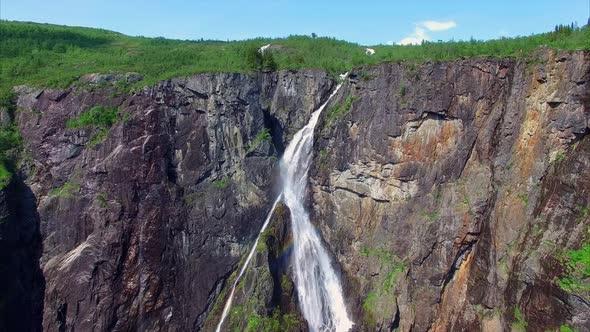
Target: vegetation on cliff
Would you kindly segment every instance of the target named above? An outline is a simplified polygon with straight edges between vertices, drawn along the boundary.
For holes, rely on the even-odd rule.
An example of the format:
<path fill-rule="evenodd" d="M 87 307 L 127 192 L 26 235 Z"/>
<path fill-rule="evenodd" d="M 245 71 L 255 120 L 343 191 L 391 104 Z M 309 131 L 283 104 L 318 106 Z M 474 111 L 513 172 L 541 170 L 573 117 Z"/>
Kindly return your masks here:
<path fill-rule="evenodd" d="M 560 28 L 553 32 L 522 37 L 482 41 L 477 40 L 441 42 L 425 42 L 421 45 L 373 46 L 377 54 L 367 57 L 364 48 L 357 44 L 326 37 L 291 36 L 286 38 L 270 39 L 261 38 L 248 40 L 227 42 L 210 40 L 193 41 L 158 38 L 132 37 L 106 30 L 32 23 L 0 21 L 0 55 L 3 60 L 0 67 L 3 78 L 0 88 L 3 92 L 17 84 L 33 84 L 45 86 L 65 87 L 73 83 L 83 74 L 99 72 L 138 72 L 145 76 L 145 81 L 139 84 L 150 84 L 159 80 L 202 72 L 244 72 L 254 69 L 272 70 L 277 69 L 320 68 L 333 73 L 341 73 L 355 66 L 373 64 L 385 61 L 412 60 L 445 60 L 463 57 L 486 56 L 520 56 L 542 45 L 563 49 L 590 49 L 590 28 Z M 255 50 L 266 44 L 272 44 L 272 56 L 259 55 Z"/>
<path fill-rule="evenodd" d="M 552 32 L 525 37 L 507 38 L 485 41 L 424 42 L 420 45 L 373 46 L 376 52 L 372 57 L 365 54 L 365 49 L 359 45 L 326 37 L 291 36 L 286 38 L 270 39 L 259 38 L 249 40 L 228 42 L 209 40 L 192 41 L 157 38 L 131 37 L 108 30 L 22 22 L 0 21 L 0 77 L 0 98 L 3 104 L 10 105 L 12 87 L 21 84 L 63 88 L 77 83 L 81 75 L 91 73 L 124 72 L 137 72 L 144 76 L 144 80 L 127 87 L 150 85 L 160 80 L 203 72 L 247 72 L 253 70 L 270 71 L 280 69 L 319 68 L 334 74 L 344 72 L 355 66 L 368 65 L 386 61 L 413 60 L 419 61 L 434 60 L 448 60 L 463 57 L 490 56 L 524 56 L 541 45 L 567 50 L 590 49 L 590 28 L 559 26 Z M 9 154 L 20 142 L 18 134 L 11 124 L 3 124 L 0 133 L 0 180 L 10 178 Z M 271 48 L 262 54 L 258 52 L 258 48 L 271 43 Z M 106 135 L 104 130 L 98 134 Z"/>

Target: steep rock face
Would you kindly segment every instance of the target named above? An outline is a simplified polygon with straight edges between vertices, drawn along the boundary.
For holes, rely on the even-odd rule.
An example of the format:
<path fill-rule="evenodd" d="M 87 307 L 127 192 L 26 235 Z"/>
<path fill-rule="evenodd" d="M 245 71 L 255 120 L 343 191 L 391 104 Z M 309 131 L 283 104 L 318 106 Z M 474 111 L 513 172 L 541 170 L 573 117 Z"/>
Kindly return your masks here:
<path fill-rule="evenodd" d="M 39 259 L 41 255 L 41 238 L 39 230 L 39 217 L 37 213 L 35 198 L 30 189 L 18 178 L 14 178 L 8 186 L 0 190 L 0 314 L 0 331 L 41 331 L 44 287 L 44 278 L 39 265 Z"/>
<path fill-rule="evenodd" d="M 231 308 L 222 329 L 230 331 L 307 331 L 307 325 L 297 307 L 292 272 L 290 268 L 292 241 L 289 208 L 282 204 L 278 204 L 272 215 L 269 226 L 261 236 L 256 248 L 255 255 L 236 287 Z M 219 321 L 220 316 L 231 289 L 226 286 L 226 292 L 220 295 L 216 304 L 216 308 L 212 310 L 204 327 L 205 331 L 214 330 Z M 235 275 L 231 276 L 233 285 Z"/>
<path fill-rule="evenodd" d="M 587 52 L 559 53 L 544 49 L 525 62 L 513 59 L 476 59 L 424 64 L 399 63 L 356 69 L 323 113 L 317 128 L 314 159 L 310 175 L 309 211 L 342 273 L 348 306 L 358 330 L 447 331 L 493 331 L 517 329 L 547 330 L 566 325 L 582 330 L 590 329 L 590 295 L 584 288 L 567 286 L 566 277 L 590 287 L 567 263 L 568 251 L 582 248 L 589 238 L 590 180 L 589 100 L 590 56 Z M 42 328 L 49 331 L 210 330 L 217 322 L 237 267 L 257 234 L 275 196 L 276 161 L 293 134 L 307 122 L 310 113 L 327 98 L 334 83 L 324 72 L 307 70 L 259 74 L 205 74 L 166 81 L 134 93 L 120 94 L 114 86 L 93 85 L 63 90 L 37 90 L 20 86 L 17 119 L 26 147 L 21 179 L 3 191 L 0 200 L 2 248 L 19 254 L 3 257 L 2 266 L 13 272 L 8 282 L 22 289 L 32 285 L 33 292 L 18 305 L 30 309 L 31 330 Z M 295 292 L 283 257 L 288 257 L 288 217 L 275 219 L 237 293 L 228 327 L 243 328 L 253 321 L 293 330 L 305 329 L 296 308 Z M 73 128 L 66 123 L 96 105 L 119 108 L 115 125 Z"/>
<path fill-rule="evenodd" d="M 61 90 L 36 90 L 20 86 L 18 121 L 29 155 L 25 163 L 29 165 L 26 183 L 36 198 L 43 242 L 43 253 L 40 264 L 46 281 L 43 326 L 46 331 L 163 330 L 199 330 L 228 277 L 256 235 L 275 195 L 274 180 L 277 149 L 266 133 L 270 131 L 279 150 L 283 141 L 282 134 L 291 132 L 304 124 L 308 115 L 331 89 L 332 82 L 324 73 L 316 71 L 270 73 L 254 76 L 235 74 L 207 74 L 167 81 L 131 94 L 119 94 L 115 87 L 94 86 Z M 68 121 L 96 105 L 119 108 L 119 120 L 110 127 L 68 125 Z"/>
<path fill-rule="evenodd" d="M 555 329 L 565 324 L 583 330 L 590 329 L 590 296 L 585 290 L 566 291 L 558 282 L 568 273 L 562 260 L 568 250 L 579 249 L 589 236 L 590 177 L 588 160 L 590 105 L 590 56 L 587 52 L 559 53 L 543 49 L 528 62 L 509 59 L 484 59 L 422 64 L 386 64 L 356 70 L 328 108 L 320 125 L 311 180 L 313 218 L 342 268 L 351 310 L 359 330 L 446 331 L 498 331 L 528 327 L 533 330 Z"/>

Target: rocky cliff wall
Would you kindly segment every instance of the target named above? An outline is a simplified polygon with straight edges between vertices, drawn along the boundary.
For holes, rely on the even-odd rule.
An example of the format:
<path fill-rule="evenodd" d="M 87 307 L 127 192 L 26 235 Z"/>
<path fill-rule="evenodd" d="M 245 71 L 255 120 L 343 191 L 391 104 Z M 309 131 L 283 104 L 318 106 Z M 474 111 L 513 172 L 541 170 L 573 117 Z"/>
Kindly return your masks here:
<path fill-rule="evenodd" d="M 23 162 L 27 188 L 34 194 L 37 205 L 43 250 L 40 264 L 46 284 L 42 326 L 47 331 L 199 330 L 229 276 L 257 234 L 276 192 L 274 180 L 275 167 L 283 141 L 269 139 L 285 137 L 306 123 L 306 116 L 320 103 L 331 88 L 332 80 L 320 71 L 274 73 L 254 76 L 234 74 L 208 74 L 162 82 L 155 86 L 128 94 L 120 94 L 115 86 L 89 86 L 64 90 L 40 90 L 20 87 L 17 119 L 28 152 Z M 67 122 L 97 105 L 118 108 L 118 120 L 111 127 L 85 126 L 75 128 Z"/>
<path fill-rule="evenodd" d="M 570 326 L 582 330 L 590 329 L 588 282 L 576 266 L 568 265 L 568 253 L 582 248 L 589 238 L 590 175 L 589 113 L 590 55 L 586 52 L 560 53 L 544 49 L 526 60 L 481 58 L 440 63 L 391 63 L 355 69 L 323 114 L 317 129 L 314 160 L 310 174 L 309 209 L 342 274 L 356 330 L 449 331 L 493 331 L 527 328 L 534 331 Z M 17 122 L 26 143 L 20 180 L 39 218 L 27 218 L 42 236 L 17 243 L 29 248 L 22 262 L 41 269 L 43 274 L 28 272 L 38 296 L 30 301 L 39 326 L 48 331 L 208 330 L 213 327 L 234 271 L 254 239 L 276 193 L 276 162 L 292 134 L 306 123 L 309 115 L 327 96 L 335 83 L 324 72 L 308 71 L 255 74 L 206 74 L 163 82 L 133 93 L 119 93 L 116 86 L 88 86 L 63 90 L 19 89 Z M 242 284 L 230 322 L 232 327 L 248 327 L 251 314 L 262 319 L 277 315 L 281 328 L 302 329 L 290 278 L 279 253 L 288 248 L 287 220 L 279 221 L 271 228 Z M 96 105 L 119 108 L 118 120 L 111 127 L 68 127 L 67 122 Z M 17 229 L 28 224 L 12 216 Z M 562 283 L 570 277 L 575 287 Z"/>
<path fill-rule="evenodd" d="M 420 65 L 388 64 L 354 70 L 319 127 L 310 192 L 314 219 L 341 266 L 346 280 L 350 307 L 361 330 L 444 331 L 494 331 L 526 328 L 531 331 L 555 330 L 563 325 L 590 331 L 590 314 L 588 276 L 576 275 L 585 286 L 567 290 L 559 282 L 576 271 L 567 268 L 568 251 L 581 249 L 590 239 L 590 161 L 588 153 L 590 146 L 590 54 L 541 51 L 527 61 L 511 59 L 478 59 Z"/>

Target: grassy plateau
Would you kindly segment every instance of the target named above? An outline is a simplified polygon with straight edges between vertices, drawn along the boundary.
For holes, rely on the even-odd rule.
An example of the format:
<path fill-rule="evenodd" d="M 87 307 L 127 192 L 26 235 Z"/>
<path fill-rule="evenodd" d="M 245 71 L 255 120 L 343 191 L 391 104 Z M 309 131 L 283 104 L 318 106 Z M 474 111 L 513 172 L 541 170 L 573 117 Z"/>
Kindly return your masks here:
<path fill-rule="evenodd" d="M 205 72 L 249 72 L 253 70 L 270 70 L 312 68 L 322 69 L 333 75 L 347 71 L 356 66 L 376 64 L 380 62 L 406 60 L 425 61 L 442 61 L 465 57 L 491 56 L 500 57 L 524 57 L 532 51 L 542 45 L 564 50 L 590 49 L 590 27 L 559 26 L 552 32 L 521 37 L 482 41 L 475 40 L 440 42 L 424 42 L 420 45 L 398 46 L 370 46 L 377 52 L 371 56 L 365 55 L 365 46 L 326 37 L 293 36 L 275 39 L 260 38 L 240 41 L 188 40 L 175 40 L 160 38 L 133 37 L 106 30 L 24 22 L 0 21 L 0 105 L 13 119 L 14 99 L 11 92 L 14 85 L 26 84 L 34 86 L 63 88 L 76 84 L 81 75 L 90 73 L 127 72 L 137 72 L 144 76 L 144 80 L 134 84 L 138 86 L 151 85 L 159 80 Z M 13 123 L 5 124 L 0 127 L 0 187 L 11 177 L 11 157 L 22 141 Z M 272 45 L 270 54 L 261 57 L 256 50 L 267 43 Z"/>

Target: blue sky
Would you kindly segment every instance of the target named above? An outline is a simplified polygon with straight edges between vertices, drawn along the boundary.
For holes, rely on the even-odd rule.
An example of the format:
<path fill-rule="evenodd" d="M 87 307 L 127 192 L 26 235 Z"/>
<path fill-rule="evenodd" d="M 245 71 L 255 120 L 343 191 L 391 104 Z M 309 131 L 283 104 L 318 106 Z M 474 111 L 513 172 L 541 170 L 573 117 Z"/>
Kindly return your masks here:
<path fill-rule="evenodd" d="M 465 39 L 488 39 L 503 36 L 515 36 L 548 31 L 558 24 L 576 21 L 581 25 L 586 24 L 589 14 L 589 0 L 485 1 L 415 1 L 279 0 L 212 0 L 206 1 L 170 0 L 164 1 L 142 0 L 0 0 L 0 19 L 17 20 L 104 28 L 130 35 L 157 36 L 181 39 L 210 39 L 231 40 L 258 37 L 281 37 L 293 34 L 310 34 L 314 32 L 321 36 L 330 36 L 367 45 L 416 41 L 425 38 L 432 40 Z"/>

